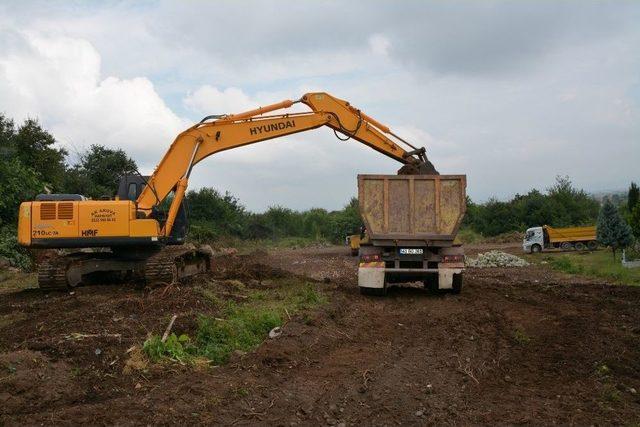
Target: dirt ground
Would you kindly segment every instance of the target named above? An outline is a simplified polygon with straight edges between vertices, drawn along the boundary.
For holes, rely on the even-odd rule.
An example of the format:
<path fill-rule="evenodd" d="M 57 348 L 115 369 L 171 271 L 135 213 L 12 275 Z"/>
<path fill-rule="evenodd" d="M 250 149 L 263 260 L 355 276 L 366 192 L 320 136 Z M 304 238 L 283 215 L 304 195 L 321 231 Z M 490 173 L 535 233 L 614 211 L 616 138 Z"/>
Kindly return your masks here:
<path fill-rule="evenodd" d="M 184 366 L 177 363 L 149 364 L 138 349 L 149 333 L 162 333 L 171 314 L 179 314 L 174 330 L 192 332 L 197 314 L 215 314 L 205 298 L 194 290 L 206 276 L 177 287 L 138 290 L 118 284 L 79 288 L 72 294 L 46 293 L 36 290 L 0 289 L 0 425 L 31 424 L 137 424 L 310 425 L 481 424 L 588 425 L 640 423 L 640 288 L 606 284 L 598 280 L 555 273 L 543 264 L 519 268 L 468 269 L 462 295 L 433 295 L 418 287 L 392 288 L 386 298 L 361 297 L 356 286 L 356 261 L 344 246 L 278 251 L 219 259 L 212 276 L 250 282 L 256 287 L 269 283 L 270 278 L 293 274 L 302 281 L 306 276 L 330 301 L 314 311 L 295 314 L 278 339 L 268 339 L 253 352 L 235 357 L 223 367 Z M 472 254 L 489 249 L 485 246 L 466 249 Z"/>

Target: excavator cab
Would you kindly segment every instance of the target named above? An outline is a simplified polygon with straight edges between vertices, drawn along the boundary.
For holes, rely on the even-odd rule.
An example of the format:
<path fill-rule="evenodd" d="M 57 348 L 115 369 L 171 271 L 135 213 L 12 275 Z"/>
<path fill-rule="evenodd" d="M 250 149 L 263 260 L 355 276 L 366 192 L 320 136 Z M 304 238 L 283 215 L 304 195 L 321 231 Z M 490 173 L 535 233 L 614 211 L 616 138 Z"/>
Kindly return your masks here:
<path fill-rule="evenodd" d="M 130 200 L 135 202 L 146 186 L 150 176 L 134 175 L 125 174 L 120 179 L 117 196 L 121 200 Z M 167 237 L 166 244 L 171 245 L 179 245 L 184 243 L 188 230 L 188 222 L 186 205 L 186 201 L 184 198 L 177 213 L 175 222 L 170 235 Z M 153 208 L 151 218 L 156 219 L 162 227 L 166 221 L 167 217 L 166 208 L 165 210 L 161 204 Z"/>

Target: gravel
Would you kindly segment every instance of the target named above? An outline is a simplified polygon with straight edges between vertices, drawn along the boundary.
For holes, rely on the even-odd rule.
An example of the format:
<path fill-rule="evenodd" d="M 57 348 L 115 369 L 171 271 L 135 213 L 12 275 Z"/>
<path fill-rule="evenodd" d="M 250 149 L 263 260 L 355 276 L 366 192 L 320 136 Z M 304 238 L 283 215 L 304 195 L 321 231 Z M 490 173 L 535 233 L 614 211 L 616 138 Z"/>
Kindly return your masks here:
<path fill-rule="evenodd" d="M 478 254 L 477 258 L 467 258 L 466 263 L 467 267 L 485 268 L 496 267 L 522 267 L 530 265 L 527 261 L 514 255 L 499 251 L 493 250 L 485 253 Z"/>

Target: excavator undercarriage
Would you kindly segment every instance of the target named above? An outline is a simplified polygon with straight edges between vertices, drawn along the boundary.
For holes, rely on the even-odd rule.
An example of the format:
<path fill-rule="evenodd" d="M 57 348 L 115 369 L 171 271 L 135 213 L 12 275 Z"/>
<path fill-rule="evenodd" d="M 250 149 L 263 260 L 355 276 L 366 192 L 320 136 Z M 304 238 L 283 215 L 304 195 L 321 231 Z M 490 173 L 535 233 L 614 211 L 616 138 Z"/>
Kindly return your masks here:
<path fill-rule="evenodd" d="M 99 252 L 77 252 L 52 258 L 40 264 L 38 271 L 38 286 L 44 290 L 66 290 L 84 284 L 104 281 L 106 279 L 119 281 L 130 280 L 138 284 L 155 285 L 175 283 L 187 277 L 210 271 L 212 254 L 209 250 L 196 248 L 192 245 L 188 245 L 159 247 L 153 251 L 144 251 L 148 256 L 132 255 L 126 255 L 119 251 Z"/>

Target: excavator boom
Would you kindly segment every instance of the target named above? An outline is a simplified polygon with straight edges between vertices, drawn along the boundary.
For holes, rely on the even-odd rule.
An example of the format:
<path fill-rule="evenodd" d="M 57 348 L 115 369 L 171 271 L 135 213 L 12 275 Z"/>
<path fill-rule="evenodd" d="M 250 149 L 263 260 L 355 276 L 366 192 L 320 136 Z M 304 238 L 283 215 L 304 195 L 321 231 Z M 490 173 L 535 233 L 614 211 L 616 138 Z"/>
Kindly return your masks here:
<path fill-rule="evenodd" d="M 288 100 L 242 113 L 218 117 L 216 121 L 202 121 L 178 135 L 150 178 L 147 185 L 137 200 L 137 208 L 148 216 L 154 207 L 163 201 L 171 191 L 175 189 L 181 179 L 189 176 L 192 167 L 205 158 L 215 153 L 226 150 L 317 128 L 326 125 L 348 138 L 352 138 L 401 163 L 422 167 L 422 174 L 438 174 L 424 156 L 424 149 L 407 151 L 384 133 L 397 138 L 388 127 L 371 118 L 346 102 L 325 93 L 307 93 L 298 101 Z M 290 107 L 297 103 L 306 104 L 312 112 L 281 114 L 269 116 L 263 115 Z"/>

